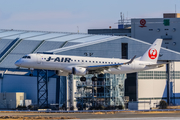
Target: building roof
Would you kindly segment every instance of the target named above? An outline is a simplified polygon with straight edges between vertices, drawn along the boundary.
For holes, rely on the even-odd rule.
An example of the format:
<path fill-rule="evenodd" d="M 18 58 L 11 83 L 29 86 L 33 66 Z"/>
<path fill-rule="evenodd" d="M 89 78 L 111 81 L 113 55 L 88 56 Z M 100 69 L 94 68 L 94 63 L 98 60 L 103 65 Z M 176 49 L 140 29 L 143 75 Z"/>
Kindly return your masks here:
<path fill-rule="evenodd" d="M 16 60 L 17 60 L 23 56 L 30 53 L 42 52 L 51 50 L 65 47 L 66 46 L 70 46 L 84 42 L 97 40 L 110 37 L 111 36 L 99 35 L 95 35 L 76 33 L 58 32 L 42 31 L 38 31 L 18 30 L 14 30 L 0 29 L 0 68 L 17 68 L 14 64 Z"/>
<path fill-rule="evenodd" d="M 128 43 L 129 53 L 128 52 L 128 57 L 130 58 L 135 55 L 139 56 L 143 54 L 144 52 L 151 44 L 140 40 L 122 36 L 117 36 L 99 35 L 85 34 L 77 33 L 55 32 L 43 31 L 39 31 L 17 30 L 12 30 L 0 29 L 0 68 L 17 68 L 14 64 L 16 60 L 27 54 L 32 53 L 49 51 L 57 54 L 78 55 L 83 56 L 84 54 L 80 52 L 96 51 L 98 53 L 93 56 L 98 57 L 114 57 L 121 58 L 121 48 L 120 46 L 122 42 Z M 174 51 L 164 48 L 161 49 L 161 54 L 163 54 L 160 60 L 180 60 L 180 53 L 175 51 Z M 171 57 L 166 56 L 171 54 Z"/>

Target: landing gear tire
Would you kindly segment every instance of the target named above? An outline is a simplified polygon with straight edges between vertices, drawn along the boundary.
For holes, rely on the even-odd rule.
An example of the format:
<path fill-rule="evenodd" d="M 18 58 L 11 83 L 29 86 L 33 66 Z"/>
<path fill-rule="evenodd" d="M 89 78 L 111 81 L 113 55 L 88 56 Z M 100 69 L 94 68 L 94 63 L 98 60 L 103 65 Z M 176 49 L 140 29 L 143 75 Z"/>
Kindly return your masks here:
<path fill-rule="evenodd" d="M 33 76 L 33 74 L 29 74 L 29 76 Z"/>
<path fill-rule="evenodd" d="M 81 77 L 80 80 L 82 81 L 86 81 L 86 77 Z"/>
<path fill-rule="evenodd" d="M 33 76 L 33 70 L 35 69 L 29 68 L 30 69 L 30 73 L 29 76 Z"/>
<path fill-rule="evenodd" d="M 95 76 L 90 79 L 93 81 L 97 81 L 99 79 Z"/>

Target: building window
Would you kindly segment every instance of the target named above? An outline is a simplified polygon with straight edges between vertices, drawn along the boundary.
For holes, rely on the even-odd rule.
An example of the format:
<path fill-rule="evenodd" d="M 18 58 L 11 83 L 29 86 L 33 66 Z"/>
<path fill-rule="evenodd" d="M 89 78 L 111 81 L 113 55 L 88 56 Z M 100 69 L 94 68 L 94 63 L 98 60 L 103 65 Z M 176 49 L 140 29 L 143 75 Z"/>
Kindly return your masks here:
<path fill-rule="evenodd" d="M 121 46 L 121 54 L 122 56 L 121 55 L 122 59 L 128 59 L 128 43 L 122 43 Z"/>
<path fill-rule="evenodd" d="M 149 31 L 153 31 L 153 29 L 149 29 Z"/>

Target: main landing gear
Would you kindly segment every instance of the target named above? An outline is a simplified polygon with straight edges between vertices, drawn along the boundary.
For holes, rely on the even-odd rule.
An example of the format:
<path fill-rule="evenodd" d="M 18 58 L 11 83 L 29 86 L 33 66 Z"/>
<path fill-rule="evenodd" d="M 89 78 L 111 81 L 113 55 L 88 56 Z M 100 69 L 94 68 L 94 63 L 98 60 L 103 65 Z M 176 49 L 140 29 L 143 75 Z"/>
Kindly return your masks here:
<path fill-rule="evenodd" d="M 93 81 L 97 81 L 98 79 L 95 75 L 90 79 Z"/>
<path fill-rule="evenodd" d="M 86 81 L 86 77 L 82 76 L 80 79 L 80 81 Z"/>
<path fill-rule="evenodd" d="M 97 81 L 98 79 L 95 75 L 90 79 L 93 81 Z M 82 76 L 80 79 L 80 81 L 86 81 L 86 77 Z"/>

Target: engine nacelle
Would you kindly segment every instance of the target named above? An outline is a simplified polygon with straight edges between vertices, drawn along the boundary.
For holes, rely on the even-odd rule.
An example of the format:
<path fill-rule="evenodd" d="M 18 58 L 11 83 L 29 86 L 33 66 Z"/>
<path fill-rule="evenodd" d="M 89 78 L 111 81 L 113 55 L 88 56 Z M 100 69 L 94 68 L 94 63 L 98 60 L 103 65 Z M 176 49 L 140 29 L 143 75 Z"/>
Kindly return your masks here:
<path fill-rule="evenodd" d="M 78 67 L 72 67 L 72 74 L 82 76 L 86 75 L 87 71 L 86 68 Z"/>
<path fill-rule="evenodd" d="M 70 73 L 60 70 L 56 70 L 55 73 L 56 71 L 56 75 L 61 76 L 68 76 L 69 74 Z"/>

